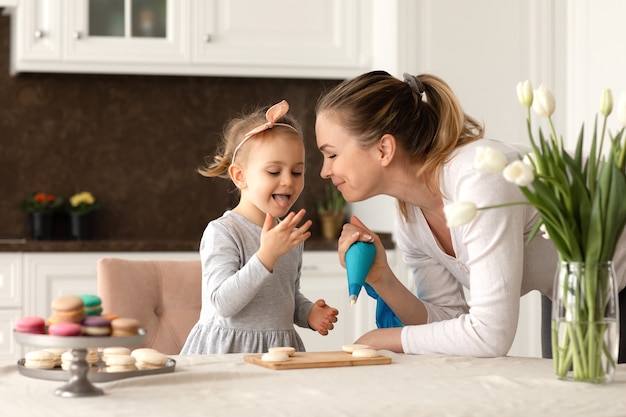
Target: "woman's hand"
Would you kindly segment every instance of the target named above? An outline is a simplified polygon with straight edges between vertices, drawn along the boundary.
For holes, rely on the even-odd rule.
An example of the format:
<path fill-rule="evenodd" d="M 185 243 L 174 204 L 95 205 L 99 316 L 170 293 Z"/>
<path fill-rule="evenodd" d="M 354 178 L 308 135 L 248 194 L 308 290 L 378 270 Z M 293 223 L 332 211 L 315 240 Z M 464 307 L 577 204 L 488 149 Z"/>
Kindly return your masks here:
<path fill-rule="evenodd" d="M 384 271 L 390 269 L 387 261 L 385 249 L 379 237 L 368 229 L 356 216 L 352 216 L 349 223 L 344 224 L 341 234 L 338 241 L 338 253 L 340 262 L 343 267 L 346 268 L 345 258 L 345 254 L 350 247 L 357 241 L 369 242 L 374 244 L 376 248 L 376 255 L 366 279 L 366 282 L 371 285 L 380 279 Z"/>
<path fill-rule="evenodd" d="M 357 344 L 363 344 L 369 346 L 373 349 L 379 350 L 383 349 L 392 351 L 398 353 L 403 353 L 403 349 L 401 339 L 402 328 L 383 328 L 379 329 L 375 329 L 367 332 L 354 342 Z"/>

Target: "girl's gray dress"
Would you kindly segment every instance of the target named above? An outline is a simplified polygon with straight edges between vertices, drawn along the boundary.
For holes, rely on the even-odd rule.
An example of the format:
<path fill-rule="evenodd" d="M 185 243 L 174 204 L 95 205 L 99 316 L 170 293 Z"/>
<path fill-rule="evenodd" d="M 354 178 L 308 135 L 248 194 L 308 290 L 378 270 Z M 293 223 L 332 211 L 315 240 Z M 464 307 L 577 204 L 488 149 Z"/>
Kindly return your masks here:
<path fill-rule="evenodd" d="M 270 347 L 291 346 L 298 351 L 306 350 L 293 324 L 309 329 L 307 317 L 313 304 L 300 291 L 300 276 L 302 260 L 303 244 L 297 246 L 278 259 L 273 272 L 269 272 L 257 258 L 256 253 L 260 245 L 261 227 L 232 211 L 226 211 L 222 216 L 208 224 L 201 239 L 200 250 L 202 265 L 202 307 L 200 317 L 189 334 L 180 354 L 245 353 L 265 353 Z"/>

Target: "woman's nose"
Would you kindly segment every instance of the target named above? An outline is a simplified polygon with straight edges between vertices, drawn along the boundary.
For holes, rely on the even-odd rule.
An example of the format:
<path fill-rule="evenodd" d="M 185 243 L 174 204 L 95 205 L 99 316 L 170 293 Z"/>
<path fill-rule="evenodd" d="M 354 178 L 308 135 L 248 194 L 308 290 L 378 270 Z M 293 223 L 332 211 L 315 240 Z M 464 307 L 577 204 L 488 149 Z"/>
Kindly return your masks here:
<path fill-rule="evenodd" d="M 330 176 L 331 170 L 330 170 L 326 161 L 327 160 L 325 160 L 320 171 L 320 174 L 321 178 L 326 179 L 330 178 Z"/>

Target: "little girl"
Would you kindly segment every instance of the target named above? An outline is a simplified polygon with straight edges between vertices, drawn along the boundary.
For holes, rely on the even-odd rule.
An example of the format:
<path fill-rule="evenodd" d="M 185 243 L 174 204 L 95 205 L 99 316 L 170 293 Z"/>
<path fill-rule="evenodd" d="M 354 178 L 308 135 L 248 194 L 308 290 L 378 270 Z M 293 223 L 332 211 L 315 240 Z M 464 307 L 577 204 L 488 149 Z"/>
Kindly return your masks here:
<path fill-rule="evenodd" d="M 241 193 L 238 205 L 207 225 L 202 237 L 200 247 L 203 280 L 202 293 L 202 307 L 199 320 L 190 332 L 180 354 L 239 353 L 264 353 L 271 347 L 292 346 L 298 351 L 305 351 L 304 344 L 292 324 L 315 330 L 325 336 L 337 320 L 338 311 L 321 300 L 313 303 L 300 293 L 300 273 L 304 242 L 310 235 L 310 219 L 298 226 L 305 214 L 304 208 L 297 213 L 288 212 L 304 189 L 305 150 L 298 123 L 286 114 L 289 108 L 287 101 L 282 101 L 265 112 L 257 111 L 245 117 L 232 120 L 226 127 L 222 148 L 209 165 L 198 171 L 206 177 L 230 178 Z"/>

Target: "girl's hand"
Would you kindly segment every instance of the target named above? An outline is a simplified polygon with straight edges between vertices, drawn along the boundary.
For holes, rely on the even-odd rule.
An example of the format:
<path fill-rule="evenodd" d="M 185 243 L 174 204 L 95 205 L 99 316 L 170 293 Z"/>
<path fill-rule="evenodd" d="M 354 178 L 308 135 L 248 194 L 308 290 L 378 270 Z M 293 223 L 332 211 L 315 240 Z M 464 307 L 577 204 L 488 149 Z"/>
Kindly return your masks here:
<path fill-rule="evenodd" d="M 376 255 L 366 279 L 367 283 L 372 284 L 378 280 L 382 275 L 384 270 L 389 268 L 384 247 L 379 237 L 365 226 L 356 216 L 352 216 L 349 223 L 344 224 L 341 234 L 338 241 L 338 253 L 340 262 L 343 267 L 346 268 L 345 258 L 345 254 L 352 244 L 358 241 L 369 242 L 374 244 L 376 248 Z"/>
<path fill-rule="evenodd" d="M 308 322 L 310 327 L 322 335 L 326 335 L 334 328 L 334 324 L 337 320 L 338 310 L 327 305 L 323 299 L 318 299 L 313 305 L 308 316 Z"/>
<path fill-rule="evenodd" d="M 311 235 L 309 229 L 312 223 L 310 219 L 298 227 L 298 225 L 304 217 L 306 210 L 302 209 L 298 213 L 290 212 L 283 220 L 276 224 L 270 213 L 266 214 L 265 220 L 262 228 L 260 246 L 257 252 L 257 257 L 269 271 L 273 270 L 276 260 L 294 247 L 308 239 Z"/>

